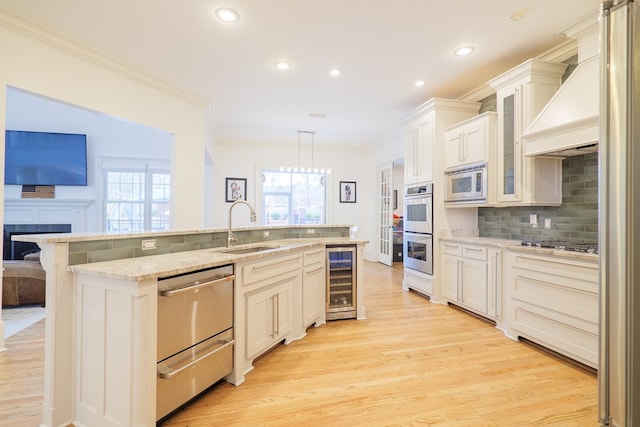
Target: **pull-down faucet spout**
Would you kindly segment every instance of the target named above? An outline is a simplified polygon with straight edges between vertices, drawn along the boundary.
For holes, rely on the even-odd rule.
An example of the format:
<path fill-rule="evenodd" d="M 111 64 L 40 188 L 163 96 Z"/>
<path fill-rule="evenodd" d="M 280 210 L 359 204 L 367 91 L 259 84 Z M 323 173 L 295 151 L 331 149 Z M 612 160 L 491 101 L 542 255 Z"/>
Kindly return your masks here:
<path fill-rule="evenodd" d="M 235 201 L 230 205 L 228 215 L 228 219 L 227 242 L 227 247 L 231 247 L 235 243 L 237 242 L 237 239 L 232 232 L 232 211 L 234 207 L 238 204 L 243 204 L 247 205 L 250 210 L 250 222 L 256 222 L 256 214 L 252 206 L 245 200 L 240 199 Z"/>

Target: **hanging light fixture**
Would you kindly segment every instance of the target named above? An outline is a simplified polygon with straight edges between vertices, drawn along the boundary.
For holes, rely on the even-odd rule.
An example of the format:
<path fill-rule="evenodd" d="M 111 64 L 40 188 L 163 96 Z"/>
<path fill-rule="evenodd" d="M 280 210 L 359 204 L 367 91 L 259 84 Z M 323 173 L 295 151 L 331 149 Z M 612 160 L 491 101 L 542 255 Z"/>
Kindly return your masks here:
<path fill-rule="evenodd" d="M 285 166 L 280 166 L 280 171 L 283 172 L 306 173 L 325 174 L 325 173 L 329 174 L 333 171 L 329 168 L 322 168 L 314 166 L 315 132 L 311 131 L 298 130 L 298 162 L 297 167 Z M 301 134 L 307 134 L 311 135 L 311 163 L 309 167 L 302 165 L 301 152 Z"/>

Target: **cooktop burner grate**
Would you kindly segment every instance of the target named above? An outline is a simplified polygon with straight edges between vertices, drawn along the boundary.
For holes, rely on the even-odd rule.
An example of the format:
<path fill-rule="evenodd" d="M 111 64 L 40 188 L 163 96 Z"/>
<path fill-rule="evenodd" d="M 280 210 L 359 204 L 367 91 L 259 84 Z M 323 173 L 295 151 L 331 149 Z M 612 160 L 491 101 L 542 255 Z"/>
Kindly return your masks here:
<path fill-rule="evenodd" d="M 547 248 L 577 252 L 597 254 L 598 252 L 598 244 L 589 242 L 583 243 L 570 242 L 558 240 L 523 240 L 521 243 L 522 246 L 543 248 Z"/>

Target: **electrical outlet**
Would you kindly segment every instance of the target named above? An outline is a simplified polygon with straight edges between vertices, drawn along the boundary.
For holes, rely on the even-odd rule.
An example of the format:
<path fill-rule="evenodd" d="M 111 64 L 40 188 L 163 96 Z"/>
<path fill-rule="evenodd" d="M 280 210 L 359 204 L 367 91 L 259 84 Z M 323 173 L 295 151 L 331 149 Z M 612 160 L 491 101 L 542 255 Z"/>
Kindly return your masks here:
<path fill-rule="evenodd" d="M 270 231 L 266 230 L 263 230 L 263 237 L 269 237 Z"/>
<path fill-rule="evenodd" d="M 538 224 L 538 215 L 536 214 L 530 214 L 530 225 L 534 228 L 536 228 Z"/>
<path fill-rule="evenodd" d="M 306 232 L 306 234 L 315 234 L 316 230 L 314 229 L 307 229 Z"/>
<path fill-rule="evenodd" d="M 150 239 L 146 240 L 142 240 L 141 243 L 141 250 L 145 251 L 146 250 L 150 250 L 157 249 L 157 240 L 155 239 Z"/>
<path fill-rule="evenodd" d="M 544 228 L 547 229 L 551 229 L 551 218 L 545 218 L 544 221 Z"/>

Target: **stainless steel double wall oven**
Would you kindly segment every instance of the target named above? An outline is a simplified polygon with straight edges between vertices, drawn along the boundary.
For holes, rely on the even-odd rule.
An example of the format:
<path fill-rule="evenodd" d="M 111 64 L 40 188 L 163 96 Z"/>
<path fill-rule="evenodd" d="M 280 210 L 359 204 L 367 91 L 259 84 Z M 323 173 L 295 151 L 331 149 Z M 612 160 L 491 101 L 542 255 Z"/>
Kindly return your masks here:
<path fill-rule="evenodd" d="M 404 266 L 427 274 L 433 274 L 433 183 L 420 183 L 405 186 L 404 199 L 404 210 L 403 257 Z"/>

